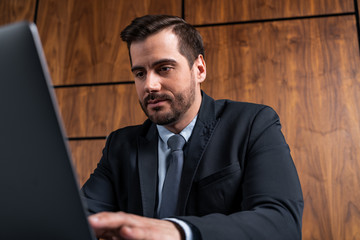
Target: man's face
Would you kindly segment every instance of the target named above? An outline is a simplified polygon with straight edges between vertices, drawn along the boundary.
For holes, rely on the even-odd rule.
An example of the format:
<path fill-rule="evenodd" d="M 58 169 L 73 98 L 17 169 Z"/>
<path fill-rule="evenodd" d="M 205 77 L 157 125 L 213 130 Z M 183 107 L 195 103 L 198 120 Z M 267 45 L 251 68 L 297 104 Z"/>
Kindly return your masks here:
<path fill-rule="evenodd" d="M 135 80 L 136 89 L 142 109 L 152 122 L 158 124 L 167 126 L 175 124 L 182 121 L 190 121 L 196 115 L 201 101 L 200 84 L 204 79 L 199 79 L 198 69 L 195 62 L 191 70 L 185 57 L 178 52 L 178 39 L 168 28 L 150 36 L 143 41 L 133 42 L 130 47 L 130 51 L 132 62 L 132 70 Z"/>

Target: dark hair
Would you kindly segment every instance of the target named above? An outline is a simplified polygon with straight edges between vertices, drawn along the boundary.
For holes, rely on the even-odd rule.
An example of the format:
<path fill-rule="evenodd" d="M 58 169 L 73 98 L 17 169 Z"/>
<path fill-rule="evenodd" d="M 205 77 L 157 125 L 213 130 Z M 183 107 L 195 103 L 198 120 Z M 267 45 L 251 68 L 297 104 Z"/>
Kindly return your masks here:
<path fill-rule="evenodd" d="M 191 25 L 186 22 L 181 18 L 176 16 L 162 15 L 145 15 L 147 16 L 140 17 L 133 20 L 131 24 L 126 27 L 121 33 L 121 37 L 123 41 L 127 42 L 128 49 L 130 54 L 130 46 L 132 42 L 137 41 L 145 40 L 149 36 L 162 30 L 166 28 L 172 28 L 173 33 L 177 36 L 179 45 L 179 51 L 187 60 L 191 69 L 195 59 L 196 59 L 200 54 L 204 56 L 204 48 L 202 39 L 200 33 Z M 131 55 L 130 60 L 131 62 Z"/>

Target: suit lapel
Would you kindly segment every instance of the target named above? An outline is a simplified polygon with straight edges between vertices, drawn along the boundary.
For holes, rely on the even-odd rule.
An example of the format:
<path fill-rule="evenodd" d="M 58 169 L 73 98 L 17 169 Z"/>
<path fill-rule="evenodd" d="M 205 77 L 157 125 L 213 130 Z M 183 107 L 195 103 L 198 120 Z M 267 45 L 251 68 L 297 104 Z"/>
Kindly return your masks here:
<path fill-rule="evenodd" d="M 184 163 L 179 195 L 179 199 L 178 206 L 180 206 L 179 212 L 181 216 L 185 214 L 186 205 L 195 176 L 202 157 L 205 150 L 218 121 L 215 115 L 215 104 L 214 100 L 203 93 L 203 99 L 199 114 L 198 119 L 193 131 L 189 144 L 188 148 L 186 152 L 188 153 Z"/>
<path fill-rule="evenodd" d="M 201 159 L 214 130 L 218 122 L 216 118 L 215 101 L 204 93 L 203 93 L 203 99 L 197 121 L 190 139 L 189 145 L 186 151 L 188 153 L 184 163 L 181 184 L 180 188 L 178 205 L 181 206 L 179 214 L 184 215 L 191 188 Z M 155 215 L 158 178 L 158 136 L 155 124 L 151 124 L 148 132 L 145 137 L 143 136 L 138 137 L 138 160 L 141 196 L 143 209 L 143 216 L 150 217 L 154 217 Z"/>
<path fill-rule="evenodd" d="M 158 143 L 158 139 L 156 129 L 154 124 L 152 124 L 146 137 L 139 136 L 138 141 L 138 158 L 139 170 L 140 186 L 142 202 L 143 210 L 143 216 L 150 217 L 154 217 L 154 213 L 156 201 L 157 189 L 157 183 L 158 175 L 157 177 L 158 167 L 158 160 L 157 162 L 158 154 L 158 149 L 157 147 Z"/>

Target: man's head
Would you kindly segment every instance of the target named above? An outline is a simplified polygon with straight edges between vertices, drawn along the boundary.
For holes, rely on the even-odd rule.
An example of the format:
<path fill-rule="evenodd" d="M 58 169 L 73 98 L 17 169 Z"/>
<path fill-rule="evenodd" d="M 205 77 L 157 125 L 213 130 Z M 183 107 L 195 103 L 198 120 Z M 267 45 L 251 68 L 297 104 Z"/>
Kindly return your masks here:
<path fill-rule="evenodd" d="M 191 26 L 178 17 L 162 16 L 146 16 L 135 20 L 122 33 L 122 38 L 127 41 L 131 60 L 131 69 L 134 76 L 136 89 L 141 107 L 152 122 L 163 125 L 173 132 L 179 132 L 191 122 L 198 112 L 201 102 L 201 95 L 200 84 L 205 80 L 206 74 L 206 69 L 205 62 L 201 53 L 203 50 L 201 38 L 198 32 Z M 195 39 L 201 47 L 194 47 L 191 43 L 190 39 Z M 186 31 L 192 31 L 193 34 L 186 33 Z M 184 37 L 185 34 L 189 36 Z"/>
<path fill-rule="evenodd" d="M 140 17 L 133 20 L 131 24 L 124 29 L 121 33 L 122 40 L 126 42 L 129 50 L 132 43 L 136 41 L 140 41 L 145 39 L 149 36 L 167 28 L 172 29 L 173 33 L 178 37 L 179 45 L 179 51 L 187 60 L 191 69 L 195 59 L 200 55 L 204 56 L 204 48 L 202 38 L 198 31 L 191 25 L 186 22 L 181 18 L 176 16 L 160 15 L 145 15 L 147 16 Z M 130 61 L 132 60 L 130 54 Z"/>

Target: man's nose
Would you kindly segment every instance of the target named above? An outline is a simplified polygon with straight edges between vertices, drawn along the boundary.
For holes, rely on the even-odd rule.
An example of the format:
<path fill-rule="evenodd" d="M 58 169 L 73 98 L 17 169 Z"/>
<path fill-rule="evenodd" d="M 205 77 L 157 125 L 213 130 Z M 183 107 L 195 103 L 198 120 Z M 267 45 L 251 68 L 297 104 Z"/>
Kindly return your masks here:
<path fill-rule="evenodd" d="M 147 74 L 145 86 L 145 90 L 148 92 L 153 92 L 160 91 L 161 87 L 160 77 L 155 73 L 154 72 L 150 72 Z"/>

